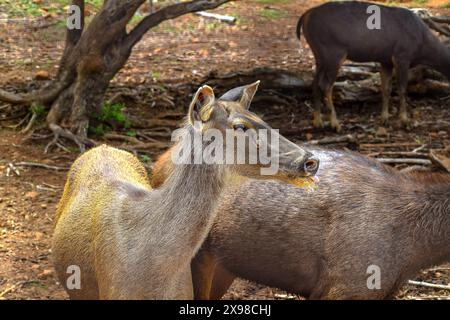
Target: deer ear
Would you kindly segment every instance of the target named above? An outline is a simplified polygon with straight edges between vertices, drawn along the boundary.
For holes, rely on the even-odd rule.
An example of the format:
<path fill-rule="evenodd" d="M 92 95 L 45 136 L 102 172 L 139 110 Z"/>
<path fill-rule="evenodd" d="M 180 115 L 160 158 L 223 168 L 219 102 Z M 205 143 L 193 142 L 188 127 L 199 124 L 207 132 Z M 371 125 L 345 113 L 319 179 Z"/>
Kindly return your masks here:
<path fill-rule="evenodd" d="M 194 96 L 192 101 L 189 107 L 188 116 L 190 124 L 194 127 L 195 122 L 202 121 L 206 121 L 209 119 L 202 119 L 201 114 L 201 109 L 213 103 L 215 99 L 215 96 L 212 88 L 206 85 L 199 88 Z"/>
<path fill-rule="evenodd" d="M 260 83 L 259 79 L 258 81 L 256 81 L 256 82 L 246 86 L 245 87 L 243 91 L 242 95 L 239 102 L 245 109 L 249 109 L 251 103 L 255 95 L 257 90 Z"/>
<path fill-rule="evenodd" d="M 249 108 L 253 98 L 258 88 L 260 81 L 258 81 L 254 83 L 249 85 L 238 87 L 230 90 L 220 97 L 219 100 L 228 101 L 232 101 L 239 102 L 245 109 Z"/>

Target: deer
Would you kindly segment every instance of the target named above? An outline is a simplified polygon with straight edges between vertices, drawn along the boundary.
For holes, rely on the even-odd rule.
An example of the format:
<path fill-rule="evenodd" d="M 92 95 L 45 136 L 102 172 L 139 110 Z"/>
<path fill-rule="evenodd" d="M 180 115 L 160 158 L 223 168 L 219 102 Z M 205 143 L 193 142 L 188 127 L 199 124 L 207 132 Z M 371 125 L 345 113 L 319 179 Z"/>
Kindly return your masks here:
<path fill-rule="evenodd" d="M 324 128 L 321 112 L 322 99 L 330 114 L 330 127 L 338 132 L 342 131 L 341 126 L 337 118 L 332 95 L 333 87 L 340 68 L 346 59 L 357 62 L 376 62 L 381 64 L 381 82 L 382 104 L 381 120 L 384 125 L 388 124 L 393 74 L 395 70 L 398 89 L 399 101 L 399 118 L 404 126 L 409 127 L 410 121 L 407 110 L 407 89 L 409 68 L 419 65 L 427 66 L 441 73 L 450 81 L 450 49 L 443 44 L 432 33 L 423 21 L 409 9 L 397 7 L 390 7 L 378 4 L 352 1 L 331 2 L 311 8 L 300 17 L 297 26 L 297 38 L 300 39 L 302 30 L 305 38 L 311 49 L 315 58 L 316 71 L 313 82 L 313 126 L 317 128 Z M 373 13 L 379 13 L 379 25 L 369 26 L 370 18 Z"/>
<path fill-rule="evenodd" d="M 172 148 L 172 154 L 181 155 L 167 160 L 171 165 L 171 171 L 159 188 L 152 188 L 145 169 L 136 156 L 128 152 L 104 145 L 92 149 L 81 155 L 72 165 L 56 212 L 52 248 L 53 261 L 58 278 L 71 299 L 193 299 L 193 289 L 190 262 L 206 237 L 215 218 L 217 200 L 230 173 L 235 172 L 240 175 L 257 179 L 275 179 L 295 183 L 314 175 L 320 165 L 314 156 L 280 135 L 278 139 L 278 170 L 263 175 L 261 170 L 271 165 L 259 160 L 254 163 L 246 162 L 238 163 L 235 158 L 228 162 L 222 161 L 210 162 L 194 160 L 212 143 L 212 139 L 201 139 L 196 143 L 195 134 L 206 134 L 213 129 L 222 133 L 229 131 L 236 138 L 250 128 L 270 130 L 269 126 L 248 109 L 260 82 L 232 89 L 217 99 L 211 86 L 201 86 L 190 103 L 186 121 L 175 137 L 176 142 Z M 259 146 L 274 147 L 274 140 L 257 141 Z M 245 145 L 244 152 L 248 152 L 250 143 Z"/>
<path fill-rule="evenodd" d="M 220 299 L 237 277 L 274 287 L 312 299 L 391 299 L 405 281 L 425 268 L 450 261 L 450 175 L 437 173 L 404 173 L 360 154 L 308 146 L 307 150 L 315 155 L 320 162 L 320 168 L 316 175 L 318 181 L 314 189 L 299 188 L 294 185 L 278 181 L 259 181 L 243 177 L 231 179 L 220 196 L 216 218 L 206 239 L 191 264 L 195 299 Z M 152 184 L 158 185 L 162 182 L 170 164 L 166 161 L 167 153 L 158 159 L 154 169 Z M 379 287 L 371 286 L 371 277 L 378 267 Z"/>

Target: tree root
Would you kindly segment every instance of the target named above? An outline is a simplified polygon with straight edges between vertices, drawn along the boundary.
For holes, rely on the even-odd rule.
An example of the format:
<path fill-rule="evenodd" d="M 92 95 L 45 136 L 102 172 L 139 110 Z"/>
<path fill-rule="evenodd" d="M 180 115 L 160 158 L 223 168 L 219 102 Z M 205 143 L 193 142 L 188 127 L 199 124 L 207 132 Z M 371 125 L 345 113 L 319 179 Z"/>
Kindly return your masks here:
<path fill-rule="evenodd" d="M 73 134 L 73 133 L 66 129 L 64 129 L 56 124 L 52 123 L 48 125 L 50 129 L 53 133 L 54 137 L 47 145 L 44 150 L 44 153 L 48 153 L 50 148 L 55 145 L 66 150 L 67 150 L 60 141 L 60 137 L 65 138 L 69 140 L 74 142 L 78 147 L 81 153 L 85 152 L 87 146 L 94 146 L 97 144 L 86 137 Z"/>
<path fill-rule="evenodd" d="M 37 114 L 34 112 L 32 112 L 32 115 L 26 126 L 21 132 L 23 134 L 29 133 L 34 126 L 35 122 L 37 118 Z"/>

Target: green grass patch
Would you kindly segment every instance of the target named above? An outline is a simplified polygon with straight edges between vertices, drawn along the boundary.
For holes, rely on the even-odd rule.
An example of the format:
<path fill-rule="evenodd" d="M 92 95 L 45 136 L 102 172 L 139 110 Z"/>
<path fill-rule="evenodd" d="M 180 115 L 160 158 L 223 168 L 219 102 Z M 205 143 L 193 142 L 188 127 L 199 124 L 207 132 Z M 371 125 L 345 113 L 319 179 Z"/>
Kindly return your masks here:
<path fill-rule="evenodd" d="M 46 114 L 46 108 L 44 106 L 40 105 L 34 105 L 30 107 L 31 111 L 39 117 L 40 116 L 42 116 Z"/>
<path fill-rule="evenodd" d="M 151 72 L 150 76 L 152 79 L 152 80 L 156 82 L 157 80 L 161 78 L 161 73 L 156 71 L 152 71 L 154 72 Z"/>
<path fill-rule="evenodd" d="M 97 136 L 102 136 L 106 133 L 112 130 L 128 130 L 131 126 L 131 122 L 127 116 L 125 112 L 125 105 L 121 103 L 106 103 L 102 106 L 100 114 L 96 115 L 92 121 L 92 125 L 90 125 L 89 129 L 89 133 L 93 134 Z M 132 131 L 127 131 L 127 134 L 133 134 Z"/>
<path fill-rule="evenodd" d="M 422 6 L 427 4 L 428 2 L 428 0 L 413 0 L 412 3 L 416 6 Z"/>
<path fill-rule="evenodd" d="M 285 15 L 283 11 L 275 9 L 263 8 L 265 9 L 260 10 L 259 15 L 263 18 L 267 20 L 278 20 L 284 17 L 284 15 Z"/>
<path fill-rule="evenodd" d="M 146 163 L 151 163 L 152 161 L 151 157 L 150 157 L 147 155 L 140 155 L 140 157 L 139 157 L 141 162 Z"/>

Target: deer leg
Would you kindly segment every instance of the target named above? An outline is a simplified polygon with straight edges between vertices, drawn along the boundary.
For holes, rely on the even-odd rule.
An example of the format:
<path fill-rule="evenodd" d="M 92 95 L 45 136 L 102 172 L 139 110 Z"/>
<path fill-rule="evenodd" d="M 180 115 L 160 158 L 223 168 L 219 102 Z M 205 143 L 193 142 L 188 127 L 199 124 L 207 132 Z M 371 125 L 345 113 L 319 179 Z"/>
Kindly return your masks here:
<path fill-rule="evenodd" d="M 218 264 L 215 269 L 213 280 L 211 288 L 210 299 L 213 300 L 218 300 L 222 298 L 225 294 L 233 282 L 236 277 L 226 269 L 219 264 Z"/>
<path fill-rule="evenodd" d="M 341 130 L 341 126 L 337 118 L 332 96 L 333 85 L 329 85 L 325 90 L 325 103 L 330 113 L 330 122 L 331 128 L 335 130 L 336 132 L 340 132 Z"/>
<path fill-rule="evenodd" d="M 337 132 L 341 132 L 341 126 L 337 118 L 332 95 L 334 83 L 336 79 L 340 66 L 344 62 L 346 57 L 344 53 L 340 55 L 336 55 L 336 59 L 331 59 L 328 57 L 327 65 L 324 68 L 325 70 L 322 75 L 319 79 L 319 86 L 322 90 L 324 94 L 325 105 L 326 105 L 330 113 L 330 124 L 333 129 Z"/>
<path fill-rule="evenodd" d="M 319 77 L 321 73 L 321 69 L 317 64 L 316 66 L 316 71 L 313 82 L 313 102 L 314 106 L 313 117 L 313 127 L 316 128 L 323 128 L 324 126 L 321 113 L 322 97 L 322 93 L 319 87 Z"/>
<path fill-rule="evenodd" d="M 381 119 L 383 124 L 387 125 L 389 117 L 389 109 L 390 99 L 392 88 L 392 80 L 393 70 L 392 66 L 384 65 L 382 65 L 380 74 L 381 78 L 382 105 Z"/>
<path fill-rule="evenodd" d="M 213 256 L 204 250 L 200 250 L 194 258 L 191 263 L 192 275 L 194 291 L 194 299 L 199 300 L 206 300 L 210 299 L 210 294 L 216 265 L 216 261 Z"/>
<path fill-rule="evenodd" d="M 217 300 L 221 299 L 231 285 L 235 278 L 235 276 L 222 267 L 215 256 L 205 250 L 200 250 L 193 260 L 191 264 L 195 300 Z"/>
<path fill-rule="evenodd" d="M 407 93 L 408 75 L 409 65 L 407 64 L 396 64 L 396 73 L 398 85 L 398 91 L 400 102 L 400 111 L 399 116 L 401 121 L 404 126 L 409 126 L 410 121 L 408 116 L 407 107 L 407 97 L 406 99 Z"/>

